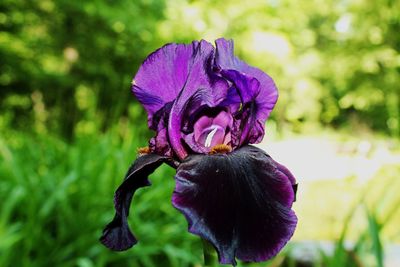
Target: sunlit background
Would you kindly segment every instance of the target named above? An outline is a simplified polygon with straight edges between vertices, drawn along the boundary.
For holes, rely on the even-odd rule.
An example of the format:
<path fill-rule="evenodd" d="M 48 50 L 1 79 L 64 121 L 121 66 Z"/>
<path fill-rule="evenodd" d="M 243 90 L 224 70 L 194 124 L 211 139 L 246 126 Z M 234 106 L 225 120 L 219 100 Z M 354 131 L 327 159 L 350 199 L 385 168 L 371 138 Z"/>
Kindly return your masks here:
<path fill-rule="evenodd" d="M 130 82 L 140 64 L 149 53 L 168 42 L 188 42 L 205 39 L 211 42 L 220 37 L 234 38 L 236 54 L 250 64 L 259 67 L 273 77 L 279 89 L 280 98 L 266 126 L 266 136 L 259 146 L 293 171 L 299 182 L 298 200 L 293 206 L 299 217 L 298 229 L 288 247 L 273 260 L 258 264 L 239 263 L 239 266 L 325 266 L 330 267 L 357 266 L 400 267 L 400 74 L 400 2 L 391 0 L 320 0 L 300 1 L 280 0 L 227 1 L 139 0 L 31 1 L 1 0 L 0 8 L 0 266 L 203 266 L 201 243 L 198 238 L 186 232 L 187 223 L 182 215 L 171 206 L 170 200 L 174 185 L 172 168 L 164 167 L 152 175 L 153 186 L 139 191 L 132 204 L 130 223 L 140 243 L 128 252 L 117 253 L 107 250 L 98 242 L 103 226 L 113 217 L 112 196 L 130 163 L 136 156 L 137 147 L 145 146 L 153 133 L 147 129 L 144 110 L 130 93 Z"/>

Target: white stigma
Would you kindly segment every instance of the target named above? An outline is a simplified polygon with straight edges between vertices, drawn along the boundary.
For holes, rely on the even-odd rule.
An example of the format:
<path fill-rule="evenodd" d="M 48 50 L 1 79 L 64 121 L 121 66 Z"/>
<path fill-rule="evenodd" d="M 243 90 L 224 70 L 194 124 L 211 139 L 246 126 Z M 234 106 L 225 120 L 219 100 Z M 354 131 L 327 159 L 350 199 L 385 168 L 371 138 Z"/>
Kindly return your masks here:
<path fill-rule="evenodd" d="M 210 147 L 211 145 L 212 140 L 214 136 L 218 129 L 216 126 L 207 136 L 205 142 L 205 147 Z"/>

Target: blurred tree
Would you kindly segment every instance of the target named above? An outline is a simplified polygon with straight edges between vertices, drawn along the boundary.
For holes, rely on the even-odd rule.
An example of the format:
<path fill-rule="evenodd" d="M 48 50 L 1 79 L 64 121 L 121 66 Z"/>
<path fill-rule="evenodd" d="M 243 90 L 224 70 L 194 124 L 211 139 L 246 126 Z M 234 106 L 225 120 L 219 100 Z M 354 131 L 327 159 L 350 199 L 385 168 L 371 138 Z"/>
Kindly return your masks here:
<path fill-rule="evenodd" d="M 77 105 L 79 101 L 94 101 L 97 112 L 96 118 L 101 127 L 106 127 L 125 111 L 130 100 L 129 85 L 136 68 L 144 58 L 159 42 L 153 32 L 158 20 L 162 18 L 164 5 L 163 1 L 131 1 L 127 0 L 113 1 L 68 1 L 64 0 L 22 1 L 5 0 L 0 3 L 0 89 L 0 108 L 8 113 L 1 119 L 8 121 L 11 126 L 26 130 L 30 128 L 37 117 L 44 119 L 45 126 L 67 136 L 71 136 L 75 125 L 85 113 L 85 105 Z M 87 96 L 94 97 L 94 100 L 76 99 Z M 91 93 L 82 96 L 82 87 Z"/>
<path fill-rule="evenodd" d="M 400 117 L 399 106 L 400 37 L 397 32 L 400 27 L 400 1 L 329 1 L 316 0 L 303 2 L 295 1 L 256 0 L 247 5 L 238 0 L 216 2 L 211 0 L 186 2 L 181 0 L 170 1 L 166 9 L 166 19 L 160 22 L 158 35 L 168 40 L 187 40 L 203 38 L 210 40 L 223 36 L 235 39 L 239 55 L 251 64 L 258 66 L 271 75 L 277 83 L 281 96 L 276 110 L 273 114 L 279 121 L 278 126 L 286 123 L 295 130 L 303 130 L 309 126 L 317 124 L 350 127 L 353 131 L 359 124 L 364 124 L 368 127 L 398 137 Z"/>
<path fill-rule="evenodd" d="M 148 53 L 167 42 L 189 42 L 194 39 L 206 39 L 210 41 L 222 36 L 235 39 L 236 48 L 240 57 L 268 72 L 275 80 L 280 90 L 281 97 L 273 116 L 279 121 L 278 125 L 301 131 L 311 126 L 326 125 L 355 128 L 360 125 L 395 136 L 400 135 L 400 92 L 399 88 L 400 52 L 400 1 L 329 1 L 315 0 L 304 2 L 293 1 L 257 0 L 244 4 L 240 0 L 224 1 L 197 1 L 171 0 L 167 2 L 152 0 L 131 1 L 127 0 L 113 1 L 92 0 L 81 2 L 61 0 L 55 1 L 17 1 L 5 0 L 0 3 L 0 98 L 0 108 L 4 114 L 0 116 L 0 127 L 9 125 L 24 129 L 33 127 L 41 132 L 49 129 L 70 136 L 77 124 L 79 129 L 105 129 L 125 112 L 133 99 L 129 92 L 129 84 L 138 66 Z"/>

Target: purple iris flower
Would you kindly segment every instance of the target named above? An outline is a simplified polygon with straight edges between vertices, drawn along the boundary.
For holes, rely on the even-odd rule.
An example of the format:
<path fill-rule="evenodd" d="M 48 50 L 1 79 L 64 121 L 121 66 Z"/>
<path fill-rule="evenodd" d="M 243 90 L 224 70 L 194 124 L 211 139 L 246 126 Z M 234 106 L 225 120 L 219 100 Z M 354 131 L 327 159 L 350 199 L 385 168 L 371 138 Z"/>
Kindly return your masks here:
<path fill-rule="evenodd" d="M 157 133 L 149 142 L 149 147 L 143 150 L 128 171 L 124 180 L 115 193 L 114 201 L 116 213 L 114 218 L 106 227 L 101 238 L 103 244 L 112 250 L 125 250 L 136 244 L 137 240 L 129 229 L 127 221 L 130 203 L 136 189 L 149 185 L 148 176 L 164 162 L 176 169 L 175 179 L 176 183 L 172 198 L 172 205 L 183 213 L 189 223 L 189 231 L 210 242 L 217 251 L 220 263 L 236 265 L 236 259 L 254 262 L 265 261 L 276 255 L 293 235 L 297 222 L 297 217 L 291 208 L 295 198 L 297 185 L 295 179 L 288 169 L 275 161 L 262 150 L 249 144 L 260 142 L 264 135 L 264 125 L 278 98 L 276 86 L 270 76 L 258 69 L 247 64 L 234 56 L 233 40 L 218 39 L 215 46 L 205 41 L 195 41 L 190 44 L 168 44 L 149 55 L 138 71 L 133 81 L 132 91 L 148 113 L 148 126 Z"/>

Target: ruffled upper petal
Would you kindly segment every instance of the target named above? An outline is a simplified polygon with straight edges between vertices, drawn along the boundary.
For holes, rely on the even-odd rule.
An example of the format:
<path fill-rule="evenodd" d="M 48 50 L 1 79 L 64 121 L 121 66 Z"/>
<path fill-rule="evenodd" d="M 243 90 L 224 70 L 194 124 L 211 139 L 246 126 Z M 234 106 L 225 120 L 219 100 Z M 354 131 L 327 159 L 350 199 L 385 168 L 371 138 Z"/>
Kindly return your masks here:
<path fill-rule="evenodd" d="M 113 250 L 119 251 L 128 249 L 137 243 L 137 240 L 132 233 L 129 228 L 127 220 L 130 204 L 134 193 L 138 188 L 151 185 L 147 177 L 164 162 L 171 160 L 167 157 L 154 154 L 147 154 L 139 157 L 132 165 L 126 174 L 124 182 L 120 185 L 115 193 L 114 198 L 115 215 L 112 221 L 106 226 L 100 239 L 101 242 L 107 247 Z"/>
<path fill-rule="evenodd" d="M 246 78 L 240 78 L 241 75 L 253 77 L 259 81 L 259 92 L 255 98 L 254 112 L 251 116 L 256 118 L 252 121 L 258 121 L 255 127 L 251 127 L 249 134 L 251 143 L 256 143 L 261 141 L 264 133 L 263 129 L 266 120 L 277 102 L 278 96 L 278 91 L 271 77 L 259 69 L 248 65 L 244 62 L 234 56 L 234 51 L 233 40 L 220 39 L 216 40 L 216 52 L 215 63 L 221 71 L 221 75 L 226 78 L 231 80 L 237 87 L 239 91 L 239 95 L 242 95 L 242 100 L 248 95 L 254 95 L 252 88 L 247 86 L 244 90 L 240 89 L 241 85 Z M 232 72 L 232 70 L 236 71 L 238 72 Z M 233 77 L 234 75 L 238 77 Z"/>
<path fill-rule="evenodd" d="M 246 103 L 254 101 L 257 97 L 260 92 L 260 82 L 255 78 L 235 70 L 227 69 L 229 70 L 221 70 L 221 75 L 230 81 L 234 84 L 237 91 L 237 93 L 240 98 L 242 103 Z"/>
<path fill-rule="evenodd" d="M 224 264 L 235 264 L 235 258 L 245 261 L 259 262 L 269 259 L 277 254 L 293 235 L 297 222 L 297 218 L 291 207 L 295 198 L 292 177 L 286 176 L 279 165 L 263 151 L 253 146 L 244 146 L 228 154 L 204 155 L 190 155 L 179 166 L 175 177 L 176 185 L 172 200 L 174 206 L 184 214 L 189 223 L 189 231 L 211 242 L 217 250 L 220 262 Z"/>
<path fill-rule="evenodd" d="M 235 118 L 235 125 L 232 137 L 232 145 L 235 149 L 243 144 L 254 143 L 260 142 L 264 134 L 263 124 L 260 130 L 259 126 L 260 124 L 257 116 L 258 110 L 256 99 L 260 92 L 260 84 L 257 79 L 235 70 L 222 70 L 219 72 L 235 86 L 231 87 L 234 88 L 237 95 L 235 97 L 234 92 L 230 92 L 232 100 L 228 99 L 228 105 Z M 237 105 L 237 99 L 240 99 L 240 106 Z"/>
<path fill-rule="evenodd" d="M 185 114 L 190 114 L 190 111 L 195 111 L 196 108 L 205 105 L 209 107 L 214 107 L 216 106 L 225 99 L 228 89 L 228 83 L 223 79 L 212 72 L 212 63 L 214 55 L 214 47 L 209 43 L 202 40 L 198 45 L 196 50 L 193 55 L 192 63 L 188 71 L 187 79 L 183 88 L 178 95 L 173 105 L 169 116 L 168 133 L 170 143 L 178 158 L 183 159 L 188 155 L 188 152 L 184 146 L 181 128 L 183 123 L 183 118 Z"/>
<path fill-rule="evenodd" d="M 154 129 L 152 118 L 153 114 L 162 108 L 168 102 L 174 101 L 184 87 L 192 67 L 198 50 L 199 42 L 195 41 L 190 44 L 167 44 L 154 52 L 148 56 L 139 69 L 133 81 L 132 91 L 144 107 L 148 113 L 149 123 L 149 127 Z"/>

